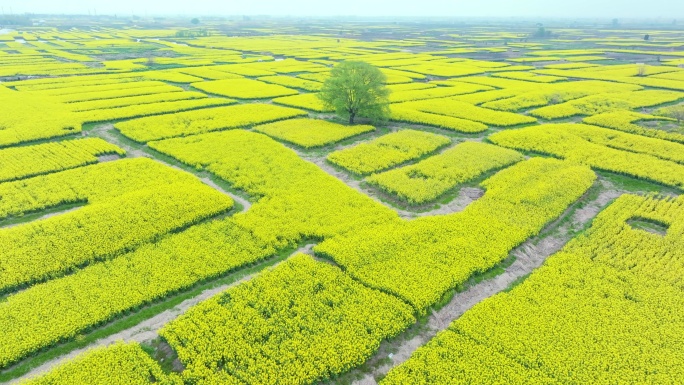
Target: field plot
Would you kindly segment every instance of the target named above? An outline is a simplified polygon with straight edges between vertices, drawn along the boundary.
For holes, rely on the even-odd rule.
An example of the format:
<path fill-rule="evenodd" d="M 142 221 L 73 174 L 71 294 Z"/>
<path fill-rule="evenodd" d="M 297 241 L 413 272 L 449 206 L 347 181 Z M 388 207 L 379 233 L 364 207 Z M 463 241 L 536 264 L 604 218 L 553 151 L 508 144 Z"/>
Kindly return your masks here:
<path fill-rule="evenodd" d="M 318 147 L 337 142 L 344 139 L 363 133 L 374 131 L 375 127 L 368 125 L 363 125 L 347 126 L 315 119 L 294 119 L 257 126 L 254 130 L 279 139 L 307 148 Z"/>
<path fill-rule="evenodd" d="M 267 76 L 258 78 L 258 80 L 269 83 L 276 84 L 292 88 L 296 88 L 305 90 L 310 91 L 319 91 L 323 83 L 313 81 L 309 81 L 304 79 L 300 79 L 290 76 Z"/>
<path fill-rule="evenodd" d="M 0 182 L 4 182 L 77 167 L 98 162 L 98 156 L 112 154 L 125 155 L 125 151 L 98 138 L 90 138 L 70 141 L 54 142 L 30 146 L 11 148 L 0 150 Z"/>
<path fill-rule="evenodd" d="M 20 15 L 11 11 L 0 16 L 0 319 L 0 382 L 34 385 L 190 384 L 519 384 L 684 384 L 684 296 L 684 197 L 684 33 L 678 24 L 617 20 L 610 24 L 549 20 L 537 26 L 526 21 L 469 22 L 255 17 L 191 17 Z"/>
<path fill-rule="evenodd" d="M 409 324 L 415 321 L 410 307 L 395 297 L 363 286 L 342 273 L 339 269 L 300 254 L 272 270 L 245 284 L 225 292 L 211 301 L 205 302 L 163 329 L 161 333 L 178 351 L 181 358 L 187 365 L 187 375 L 194 380 L 226 382 L 267 383 L 306 383 L 336 375 L 362 363 L 379 345 L 380 341 L 397 334 Z M 213 369 L 220 361 L 222 370 L 218 372 Z M 234 376 L 237 380 L 226 380 Z"/>
<path fill-rule="evenodd" d="M 0 114 L 0 127 L 4 127 L 0 131 L 0 147 L 43 139 L 70 135 L 81 130 L 81 123 L 76 117 L 74 113 L 64 108 L 63 104 L 55 98 L 50 96 L 34 95 L 10 90 L 0 85 L 0 102 L 11 114 Z"/>
<path fill-rule="evenodd" d="M 442 98 L 425 101 L 415 101 L 396 104 L 399 110 L 412 110 L 430 114 L 474 121 L 484 124 L 502 127 L 507 127 L 536 122 L 536 119 L 532 117 L 508 112 L 491 110 L 460 101 L 450 98 Z M 478 129 L 472 130 L 462 129 L 459 131 L 474 132 L 478 132 Z M 398 120 L 411 120 L 401 116 Z"/>
<path fill-rule="evenodd" d="M 684 97 L 684 93 L 672 91 L 647 90 L 618 94 L 605 94 L 593 95 L 564 103 L 550 106 L 543 107 L 530 112 L 532 115 L 546 119 L 554 119 L 570 117 L 576 115 L 591 115 L 618 110 L 631 109 L 645 107 L 650 107 L 670 102 L 678 101 Z"/>
<path fill-rule="evenodd" d="M 87 355 L 79 358 L 48 374 L 27 382 L 28 385 L 71 384 L 101 383 L 105 381 L 113 385 L 146 384 L 158 383 L 167 384 L 173 384 L 174 377 L 164 373 L 159 365 L 139 346 L 135 344 L 118 344 L 107 348 L 102 348 L 94 350 Z M 174 383 L 182 384 L 181 380 Z"/>
<path fill-rule="evenodd" d="M 320 112 L 330 112 L 333 110 L 326 107 L 320 100 L 317 95 L 312 93 L 302 94 L 281 97 L 273 99 L 274 103 Z"/>
<path fill-rule="evenodd" d="M 637 113 L 630 111 L 618 111 L 594 115 L 583 119 L 583 122 L 590 124 L 650 137 L 658 138 L 681 143 L 684 143 L 684 134 L 675 132 L 669 132 L 661 130 L 644 127 L 636 123 L 643 121 L 674 121 L 674 119 L 667 117 Z"/>
<path fill-rule="evenodd" d="M 327 157 L 329 161 L 350 171 L 359 174 L 367 174 L 383 170 L 393 166 L 425 155 L 449 144 L 450 140 L 446 137 L 434 134 L 411 130 L 403 130 L 380 137 L 369 142 L 360 144 L 354 147 L 334 152 Z"/>
<path fill-rule="evenodd" d="M 241 99 L 256 99 L 271 98 L 281 96 L 292 95 L 298 93 L 295 90 L 275 84 L 270 84 L 254 80 L 246 79 L 227 79 L 225 80 L 220 80 L 197 83 L 192 83 L 193 87 L 209 93 Z"/>

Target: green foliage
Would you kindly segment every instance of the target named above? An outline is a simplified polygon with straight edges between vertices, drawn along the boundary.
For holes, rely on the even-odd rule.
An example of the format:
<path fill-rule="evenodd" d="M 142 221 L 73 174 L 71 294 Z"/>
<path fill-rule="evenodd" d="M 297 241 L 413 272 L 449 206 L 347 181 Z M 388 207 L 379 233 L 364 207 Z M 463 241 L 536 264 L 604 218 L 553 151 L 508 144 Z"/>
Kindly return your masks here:
<path fill-rule="evenodd" d="M 663 108 L 658 111 L 659 114 L 675 119 L 679 122 L 680 122 L 684 121 L 684 104 L 681 104 L 677 105 Z"/>
<path fill-rule="evenodd" d="M 375 124 L 385 122 L 389 119 L 389 90 L 385 87 L 386 76 L 377 68 L 365 62 L 351 61 L 344 61 L 335 66 L 331 71 L 330 77 L 326 80 L 319 94 L 319 98 L 327 106 L 335 110 L 337 114 L 349 119 L 350 124 L 354 123 L 354 118 L 358 116 L 371 119 Z"/>
<path fill-rule="evenodd" d="M 553 37 L 552 32 L 545 29 L 544 27 L 540 26 L 536 32 L 532 35 L 533 38 L 542 39 L 548 39 Z"/>
<path fill-rule="evenodd" d="M 201 28 L 200 29 L 192 30 L 181 30 L 176 32 L 176 37 L 188 38 L 201 37 L 205 37 L 209 36 L 209 32 L 205 29 Z M 197 23 L 192 23 L 196 25 L 199 23 L 199 18 Z"/>

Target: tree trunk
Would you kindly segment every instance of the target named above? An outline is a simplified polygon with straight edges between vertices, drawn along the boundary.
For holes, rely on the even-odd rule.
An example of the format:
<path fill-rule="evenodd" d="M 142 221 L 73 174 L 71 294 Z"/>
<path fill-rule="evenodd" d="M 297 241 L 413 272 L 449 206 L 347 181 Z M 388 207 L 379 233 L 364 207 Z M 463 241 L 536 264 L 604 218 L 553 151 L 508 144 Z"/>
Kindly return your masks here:
<path fill-rule="evenodd" d="M 350 113 L 349 122 L 350 125 L 353 125 L 354 121 L 355 113 Z"/>

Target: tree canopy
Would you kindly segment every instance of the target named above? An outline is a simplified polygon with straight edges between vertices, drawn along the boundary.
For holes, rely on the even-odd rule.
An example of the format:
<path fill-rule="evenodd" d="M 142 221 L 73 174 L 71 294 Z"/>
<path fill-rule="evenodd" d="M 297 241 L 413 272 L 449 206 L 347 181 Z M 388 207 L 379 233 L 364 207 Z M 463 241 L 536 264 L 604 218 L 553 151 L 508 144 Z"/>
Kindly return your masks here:
<path fill-rule="evenodd" d="M 336 65 L 331 71 L 330 77 L 326 80 L 318 96 L 326 106 L 335 110 L 337 114 L 349 119 L 349 123 L 353 124 L 356 116 L 372 119 L 373 123 L 383 123 L 389 119 L 389 89 L 385 86 L 386 76 L 377 68 L 367 63 L 358 61 L 345 61 Z"/>

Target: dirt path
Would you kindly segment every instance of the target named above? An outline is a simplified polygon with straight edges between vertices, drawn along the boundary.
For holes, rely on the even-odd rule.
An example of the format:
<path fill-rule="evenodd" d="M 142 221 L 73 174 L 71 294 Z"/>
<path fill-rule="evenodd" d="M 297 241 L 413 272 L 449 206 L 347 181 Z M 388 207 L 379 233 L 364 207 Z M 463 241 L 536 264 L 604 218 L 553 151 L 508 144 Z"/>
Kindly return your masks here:
<path fill-rule="evenodd" d="M 464 187 L 459 190 L 459 195 L 455 198 L 445 204 L 441 204 L 438 208 L 429 211 L 414 213 L 414 216 L 418 217 L 427 216 L 443 215 L 450 214 L 462 211 L 470 204 L 484 195 L 485 191 L 483 189 L 476 187 Z"/>
<path fill-rule="evenodd" d="M 327 173 L 338 179 L 351 188 L 367 196 L 388 208 L 398 213 L 401 218 L 409 220 L 418 217 L 451 214 L 462 210 L 470 203 L 482 196 L 483 190 L 476 188 L 462 188 L 459 193 L 459 196 L 448 203 L 440 205 L 438 208 L 428 211 L 422 212 L 415 212 L 401 209 L 388 204 L 377 197 L 376 192 L 369 188 L 362 187 L 362 180 L 355 179 L 345 172 L 337 169 L 329 164 L 324 156 L 316 157 L 309 156 L 299 153 L 300 157 L 313 163 Z"/>
<path fill-rule="evenodd" d="M 114 154 L 115 155 L 102 155 L 97 157 L 98 162 L 100 163 L 113 161 L 121 159 L 122 158 L 118 155 Z"/>
<path fill-rule="evenodd" d="M 152 156 L 144 152 L 143 150 L 134 148 L 123 143 L 114 135 L 110 131 L 115 129 L 113 123 L 108 123 L 95 126 L 92 130 L 82 132 L 82 136 L 95 137 L 99 137 L 114 145 L 118 146 L 123 149 L 127 152 L 126 157 L 145 157 L 152 158 Z"/>
<path fill-rule="evenodd" d="M 0 229 L 5 229 L 14 227 L 28 223 L 47 219 L 58 215 L 62 215 L 71 212 L 76 211 L 84 206 L 78 206 L 76 207 L 72 207 L 64 210 L 58 211 L 50 212 L 46 214 L 36 217 L 30 219 L 30 222 L 23 222 L 15 223 L 4 225 L 0 222 Z"/>
<path fill-rule="evenodd" d="M 73 358 L 82 353 L 97 347 L 104 346 L 108 346 L 118 341 L 123 341 L 127 342 L 134 341 L 140 343 L 152 341 L 158 337 L 158 331 L 165 325 L 183 314 L 189 309 L 197 304 L 225 291 L 229 288 L 250 280 L 260 273 L 256 273 L 244 277 L 236 282 L 204 290 L 198 295 L 184 301 L 170 309 L 164 311 L 128 329 L 119 332 L 98 340 L 86 347 L 74 350 L 66 354 L 44 363 L 33 369 L 28 373 L 16 379 L 10 381 L 8 384 L 16 384 L 23 380 L 33 377 L 46 372 L 58 365 Z M 313 250 L 314 244 L 308 244 L 297 249 L 291 255 L 301 253 L 313 255 Z M 277 266 L 281 261 L 272 266 Z"/>
<path fill-rule="evenodd" d="M 252 203 L 246 199 L 242 197 L 232 193 L 225 190 L 217 184 L 207 176 L 200 178 L 202 182 L 219 191 L 231 197 L 232 199 L 243 207 L 241 211 L 244 212 L 248 210 L 251 207 Z"/>
<path fill-rule="evenodd" d="M 566 222 L 550 235 L 541 239 L 530 239 L 512 251 L 516 258 L 515 262 L 501 274 L 493 278 L 477 284 L 460 293 L 456 294 L 449 303 L 438 311 L 433 311 L 424 328 L 414 337 L 401 341 L 383 342 L 377 354 L 371 359 L 370 363 L 373 370 L 352 384 L 365 385 L 376 384 L 376 377 L 384 375 L 392 368 L 399 365 L 408 359 L 416 349 L 424 345 L 440 331 L 448 327 L 452 322 L 478 303 L 508 288 L 513 282 L 529 274 L 541 265 L 550 256 L 562 248 L 572 236 L 573 232 L 582 228 L 613 200 L 624 193 L 611 189 L 601 191 L 597 198 L 587 203 L 575 211 L 570 221 Z M 603 182 L 599 181 L 605 187 L 610 187 Z M 377 364 L 373 368 L 373 361 Z"/>

